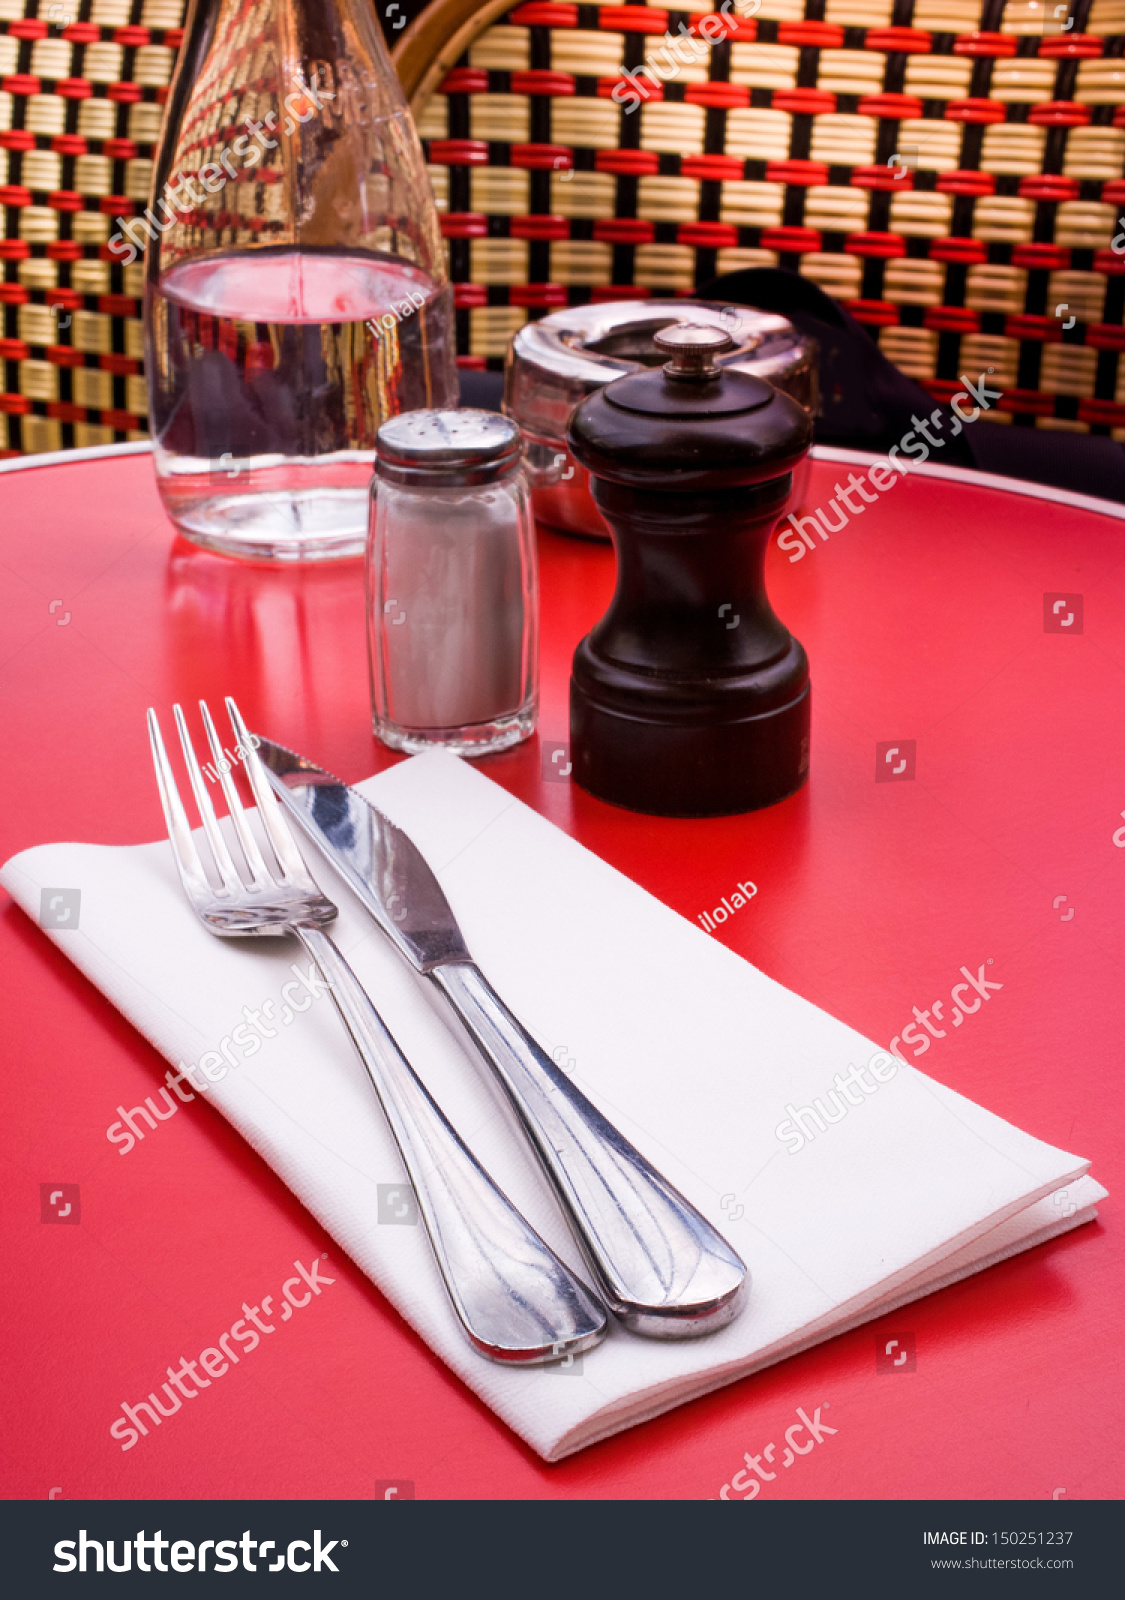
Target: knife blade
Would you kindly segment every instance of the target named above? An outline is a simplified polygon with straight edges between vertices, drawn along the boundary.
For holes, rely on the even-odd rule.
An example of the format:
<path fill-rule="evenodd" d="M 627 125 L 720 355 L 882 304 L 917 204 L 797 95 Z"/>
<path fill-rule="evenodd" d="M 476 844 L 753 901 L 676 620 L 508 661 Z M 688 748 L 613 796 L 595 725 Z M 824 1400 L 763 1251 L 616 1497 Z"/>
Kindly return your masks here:
<path fill-rule="evenodd" d="M 445 893 L 416 844 L 390 818 L 324 769 L 261 735 L 255 735 L 260 758 L 276 794 L 306 836 L 338 872 L 409 964 L 441 991 L 481 1057 L 503 1085 L 602 1292 L 616 1317 L 633 1333 L 664 1339 L 695 1337 L 727 1325 L 744 1306 L 749 1281 L 745 1264 L 724 1238 L 598 1110 L 515 1017 L 474 962 Z"/>

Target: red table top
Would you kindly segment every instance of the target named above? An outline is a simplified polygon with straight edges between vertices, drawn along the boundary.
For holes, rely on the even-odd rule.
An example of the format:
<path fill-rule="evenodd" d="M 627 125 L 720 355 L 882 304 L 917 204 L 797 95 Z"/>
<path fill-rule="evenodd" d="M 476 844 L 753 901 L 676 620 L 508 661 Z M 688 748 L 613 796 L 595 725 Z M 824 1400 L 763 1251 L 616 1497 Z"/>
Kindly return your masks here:
<path fill-rule="evenodd" d="M 4 1032 L 5 1394 L 0 1494 L 33 1498 L 371 1498 L 401 1479 L 421 1498 L 713 1498 L 750 1453 L 779 1438 L 799 1407 L 825 1406 L 836 1432 L 760 1498 L 1106 1498 L 1122 1494 L 1121 1247 L 1112 1199 L 1098 1222 L 554 1466 L 544 1465 L 444 1368 L 217 1113 L 196 1099 L 122 1159 L 105 1128 L 163 1081 L 165 1063 L 5 896 L 0 915 Z M 918 1059 L 920 1068 L 1043 1139 L 1091 1158 L 1096 1178 L 1121 1189 L 1120 986 L 1125 849 L 1125 532 L 1120 511 L 922 475 L 895 488 L 796 563 L 772 545 L 767 570 L 774 607 L 807 647 L 814 679 L 811 784 L 767 812 L 698 822 L 634 816 L 542 775 L 539 739 L 483 764 L 487 774 L 691 919 L 750 876 L 759 895 L 714 935 L 760 968 L 882 1043 L 983 962 L 1003 990 Z M 0 857 L 44 841 L 142 842 L 163 835 L 144 731 L 144 708 L 234 693 L 250 723 L 355 781 L 393 760 L 370 735 L 361 568 L 356 562 L 299 570 L 227 562 L 174 540 L 144 455 L 0 473 L 0 721 L 4 769 Z M 322 1251 L 334 1285 L 222 1385 L 125 1454 L 107 1432 L 122 1400 L 143 1396 L 165 1371 Z M 543 740 L 566 740 L 569 656 L 612 592 L 611 550 L 543 533 Z M 40 1183 L 80 1186 L 79 1226 L 41 1223 Z M 904 1332 L 915 1337 L 916 1370 L 877 1373 L 875 1347 Z M 914 743 L 915 775 L 876 783 L 877 752 Z M 809 505 L 826 504 L 843 469 L 837 459 L 814 463 Z"/>

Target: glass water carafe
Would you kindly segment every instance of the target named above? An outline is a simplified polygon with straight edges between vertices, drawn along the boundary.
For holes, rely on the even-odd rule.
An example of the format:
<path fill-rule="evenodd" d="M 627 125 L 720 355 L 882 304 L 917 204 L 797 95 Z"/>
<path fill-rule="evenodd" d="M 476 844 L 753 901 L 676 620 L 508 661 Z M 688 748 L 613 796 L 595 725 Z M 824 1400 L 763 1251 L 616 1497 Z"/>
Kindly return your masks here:
<path fill-rule="evenodd" d="M 453 306 L 435 205 L 414 125 L 389 62 L 370 0 L 194 0 L 172 90 L 146 216 L 121 223 L 110 250 L 125 263 L 146 254 L 146 360 L 157 479 L 166 508 L 180 531 L 198 544 L 233 554 L 270 559 L 303 559 L 360 554 L 363 550 L 376 431 L 385 419 L 403 410 L 457 405 Z"/>

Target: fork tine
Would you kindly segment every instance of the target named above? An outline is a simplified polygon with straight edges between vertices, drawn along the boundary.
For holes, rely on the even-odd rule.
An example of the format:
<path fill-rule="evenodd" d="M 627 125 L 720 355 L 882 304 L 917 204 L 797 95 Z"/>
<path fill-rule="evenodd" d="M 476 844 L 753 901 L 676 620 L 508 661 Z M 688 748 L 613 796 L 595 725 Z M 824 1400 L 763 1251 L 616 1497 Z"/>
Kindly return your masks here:
<path fill-rule="evenodd" d="M 212 754 L 213 761 L 226 801 L 231 822 L 234 828 L 254 886 L 265 889 L 272 884 L 272 877 L 250 828 L 227 761 L 223 753 L 209 709 L 205 701 L 199 700 L 199 708 Z"/>
<path fill-rule="evenodd" d="M 155 710 L 150 707 L 147 712 L 147 722 L 156 778 L 167 830 L 181 880 L 189 893 L 213 893 L 200 859 L 167 755 Z"/>
<path fill-rule="evenodd" d="M 219 877 L 226 892 L 235 893 L 244 887 L 223 836 L 194 751 L 181 707 L 177 702 L 172 708 L 191 785 L 205 834 L 211 847 Z"/>
<path fill-rule="evenodd" d="M 297 848 L 288 823 L 270 786 L 251 736 L 234 700 L 228 696 L 225 702 L 236 737 L 245 752 L 245 765 L 256 802 L 260 820 L 285 878 L 315 888 L 307 868 Z"/>

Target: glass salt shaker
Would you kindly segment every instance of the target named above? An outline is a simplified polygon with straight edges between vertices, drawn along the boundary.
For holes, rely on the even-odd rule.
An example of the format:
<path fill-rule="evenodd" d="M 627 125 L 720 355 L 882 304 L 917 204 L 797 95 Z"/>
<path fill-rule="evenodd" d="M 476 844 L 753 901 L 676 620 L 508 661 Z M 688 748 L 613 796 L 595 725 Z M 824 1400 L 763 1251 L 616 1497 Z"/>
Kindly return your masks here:
<path fill-rule="evenodd" d="M 481 756 L 509 748 L 534 732 L 538 708 L 538 577 L 533 525 L 521 462 L 521 434 L 515 422 L 488 411 L 425 409 L 388 419 L 378 430 L 367 564 L 368 628 L 375 733 L 389 747 L 413 753 L 441 747 L 463 756 Z"/>

